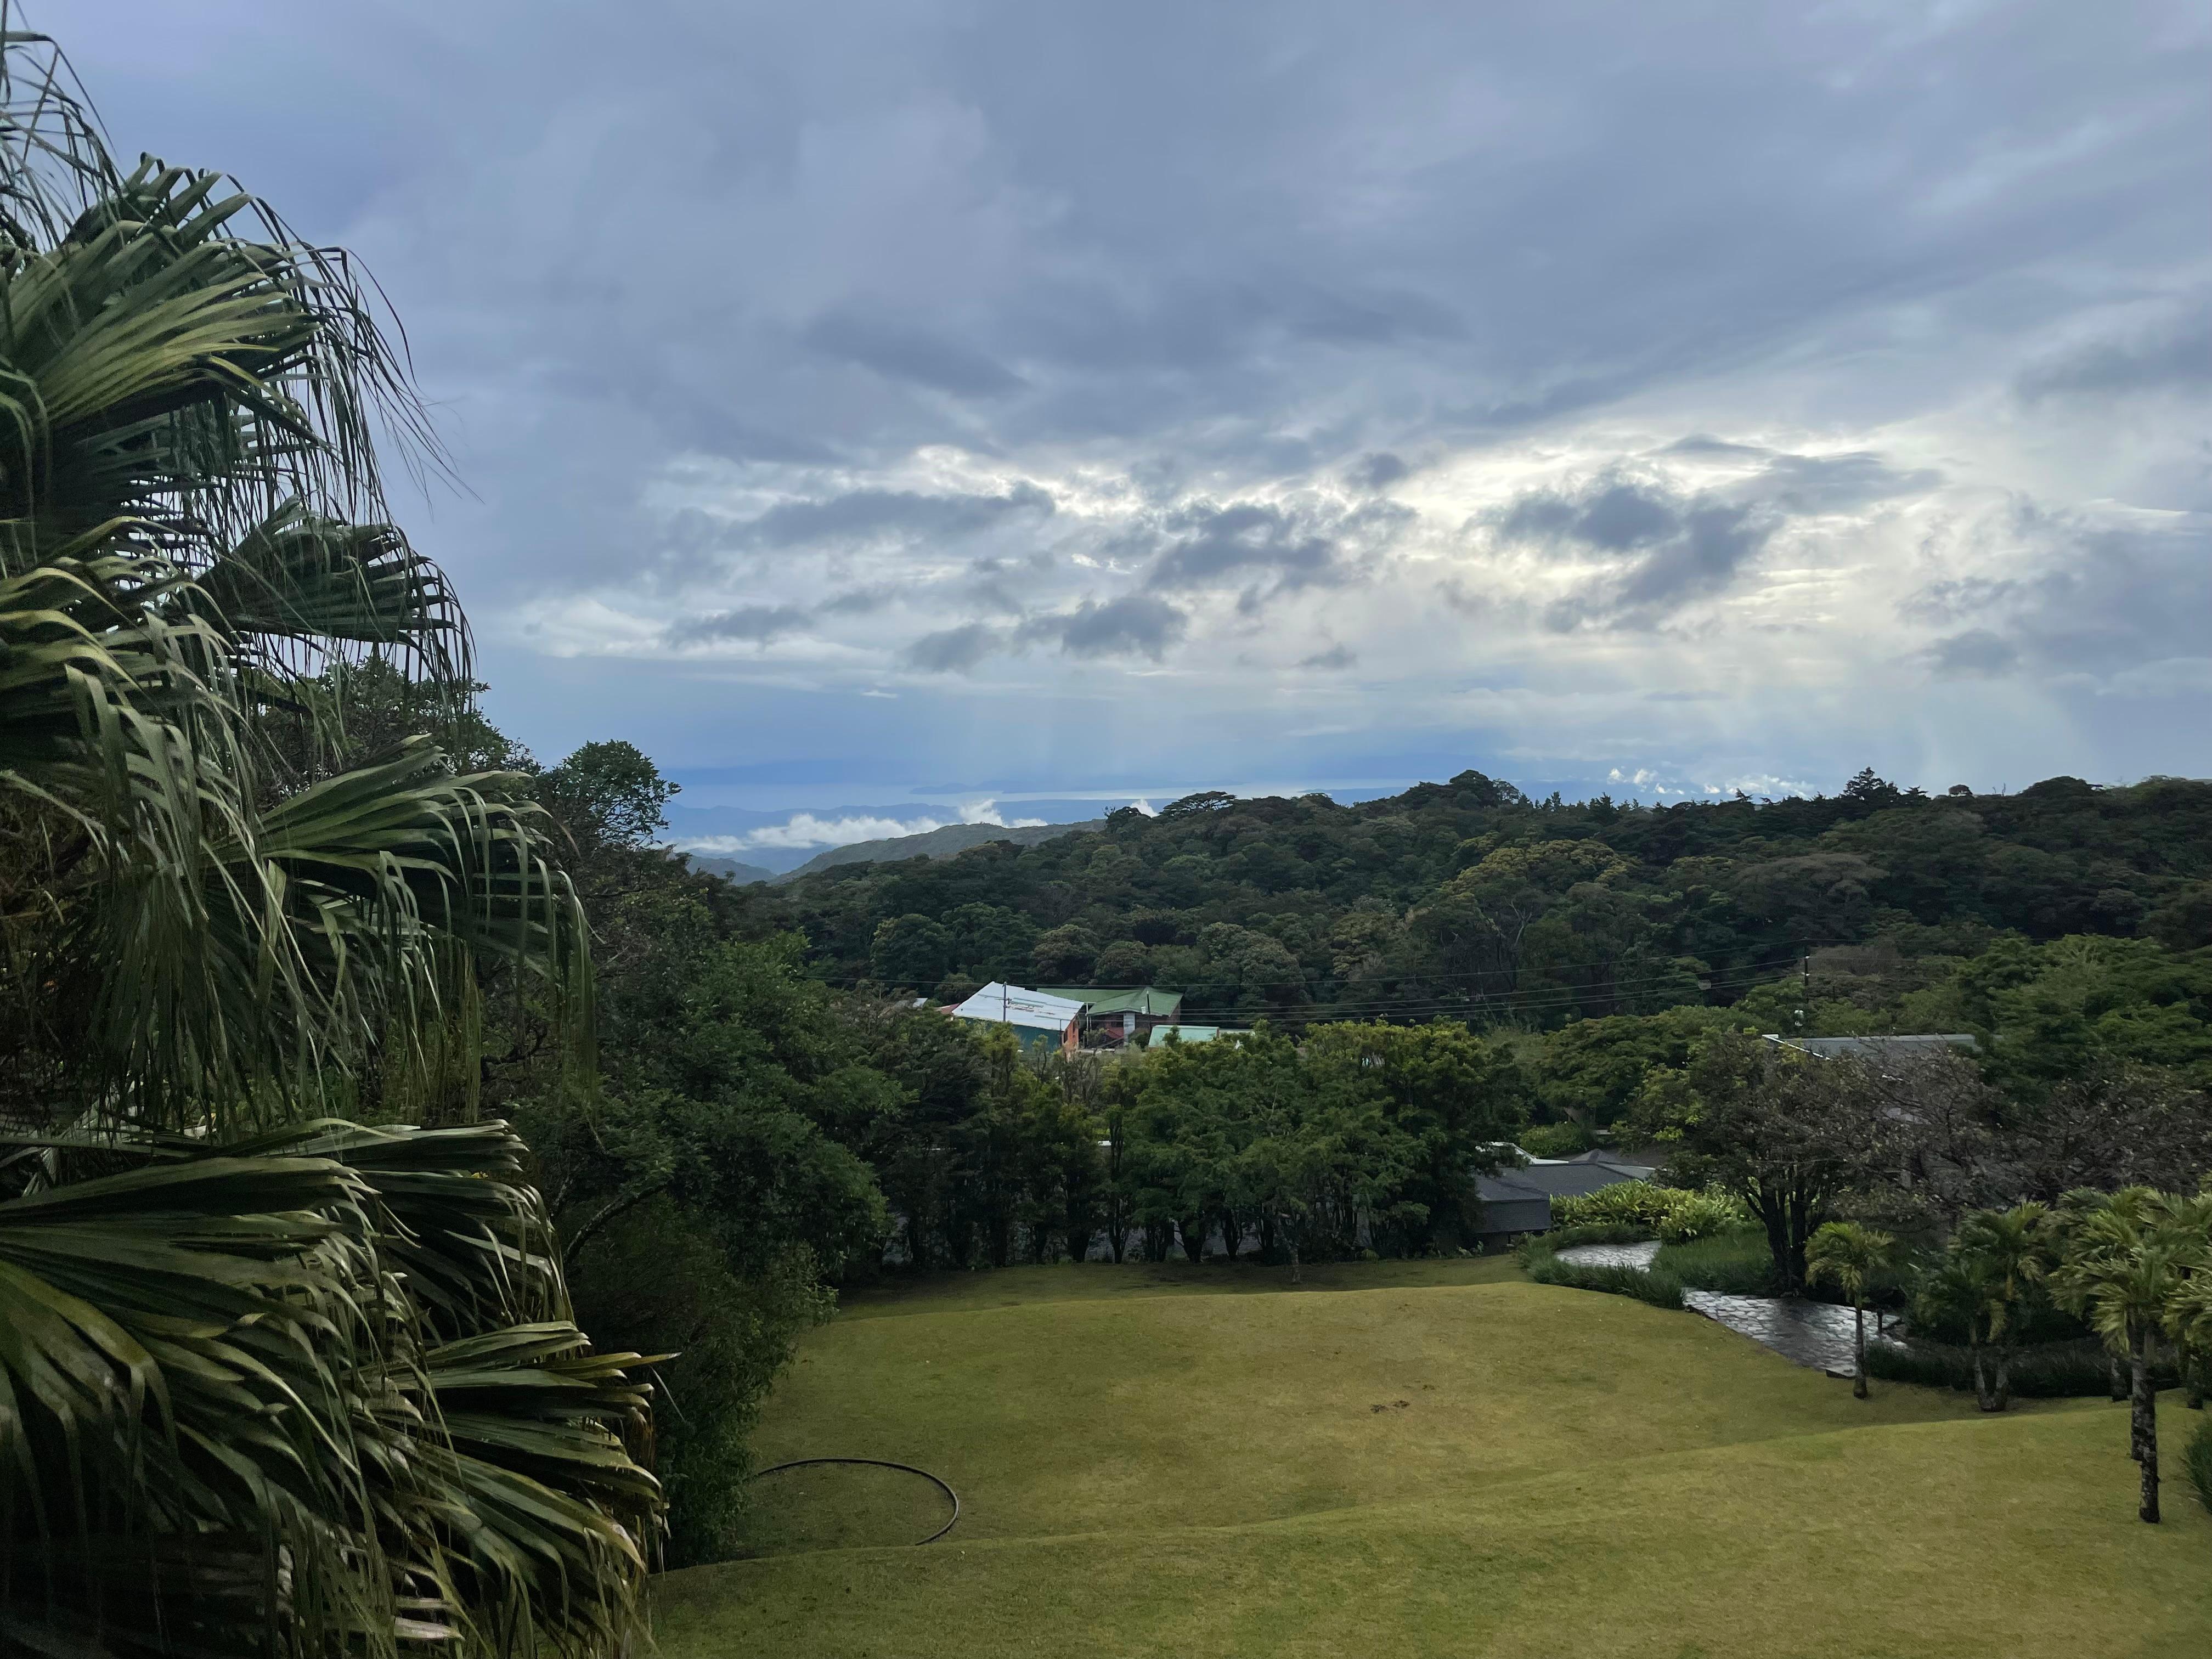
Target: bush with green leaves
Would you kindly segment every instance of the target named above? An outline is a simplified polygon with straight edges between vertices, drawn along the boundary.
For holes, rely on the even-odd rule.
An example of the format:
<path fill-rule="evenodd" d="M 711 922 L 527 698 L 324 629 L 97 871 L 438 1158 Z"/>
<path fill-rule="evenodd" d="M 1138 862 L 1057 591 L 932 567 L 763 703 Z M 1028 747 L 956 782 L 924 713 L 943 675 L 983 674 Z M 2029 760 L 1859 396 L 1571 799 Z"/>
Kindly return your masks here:
<path fill-rule="evenodd" d="M 1687 1194 L 1661 1215 L 1656 1226 L 1658 1236 L 1664 1244 L 1680 1244 L 1742 1231 L 1753 1226 L 1753 1218 L 1739 1200 L 1724 1193 L 1708 1191 Z"/>
<path fill-rule="evenodd" d="M 2087 1340 L 2024 1346 L 2015 1350 L 2010 1363 L 2009 1388 L 2013 1395 L 2027 1398 L 2108 1398 L 2111 1372 L 2109 1358 L 2101 1342 Z M 1965 1392 L 1978 1392 L 1972 1352 L 1968 1347 L 1925 1340 L 1917 1334 L 1906 1339 L 1869 1342 L 1867 1352 L 1868 1370 L 1876 1377 Z M 2162 1367 L 2154 1370 L 2161 1387 L 2170 1385 L 2174 1377 Z"/>
<path fill-rule="evenodd" d="M 1632 1224 L 1656 1232 L 1660 1219 L 1680 1203 L 1697 1195 L 1692 1193 L 1638 1181 L 1620 1181 L 1583 1195 L 1553 1199 L 1551 1214 L 1554 1226 L 1572 1226 L 1597 1224 Z"/>
<path fill-rule="evenodd" d="M 1728 1295 L 1766 1296 L 1777 1293 L 1772 1258 L 1762 1232 L 1741 1230 L 1662 1245 L 1653 1259 L 1654 1269 L 1673 1274 L 1686 1287 Z"/>
<path fill-rule="evenodd" d="M 2185 1444 L 2183 1455 L 2184 1468 L 2206 1510 L 2212 1512 L 2212 1419 L 2199 1424 Z"/>
<path fill-rule="evenodd" d="M 1683 1306 L 1683 1283 L 1670 1273 L 1624 1265 L 1566 1261 L 1532 1240 L 1536 1248 L 1524 1249 L 1522 1259 L 1529 1278 L 1536 1283 L 1626 1296 L 1657 1307 L 1677 1310 Z"/>

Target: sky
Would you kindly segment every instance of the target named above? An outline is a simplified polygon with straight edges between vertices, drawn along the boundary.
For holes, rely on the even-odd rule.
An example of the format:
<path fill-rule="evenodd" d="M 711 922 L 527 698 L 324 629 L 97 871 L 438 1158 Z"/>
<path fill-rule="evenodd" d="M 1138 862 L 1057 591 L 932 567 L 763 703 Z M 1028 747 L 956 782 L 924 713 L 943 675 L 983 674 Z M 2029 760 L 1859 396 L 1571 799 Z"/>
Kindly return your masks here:
<path fill-rule="evenodd" d="M 1658 799 L 1834 790 L 1862 765 L 1930 789 L 2212 771 L 2212 9 L 2181 3 L 1336 5 L 562 3 L 47 0 L 16 10 L 62 40 L 121 152 L 228 170 L 311 237 L 353 249 L 392 301 L 458 481 L 393 499 L 411 538 L 447 567 L 472 617 L 491 717 L 548 760 L 594 738 L 633 740 L 685 785 L 679 834 L 738 856 L 969 817 L 1065 819 L 1203 788 L 1369 795 L 1474 767 L 1534 791 Z"/>

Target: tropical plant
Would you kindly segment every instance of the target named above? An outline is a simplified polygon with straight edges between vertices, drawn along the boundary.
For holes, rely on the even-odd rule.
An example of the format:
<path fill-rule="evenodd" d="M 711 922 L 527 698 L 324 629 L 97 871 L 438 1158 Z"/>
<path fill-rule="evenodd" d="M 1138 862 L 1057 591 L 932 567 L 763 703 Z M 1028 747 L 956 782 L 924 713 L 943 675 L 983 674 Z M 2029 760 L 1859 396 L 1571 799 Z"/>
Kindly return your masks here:
<path fill-rule="evenodd" d="M 1649 1231 L 1656 1231 L 1663 1218 L 1681 1206 L 1699 1196 L 1694 1192 L 1638 1181 L 1618 1181 L 1583 1194 L 1555 1199 L 1551 1208 L 1555 1226 L 1615 1224 L 1633 1224 Z"/>
<path fill-rule="evenodd" d="M 1826 1222 L 1812 1235 L 1806 1249 L 1807 1274 L 1810 1283 L 1832 1283 L 1850 1298 L 1854 1312 L 1854 1396 L 1863 1399 L 1869 1394 L 1866 1364 L 1865 1306 L 1868 1291 L 1895 1262 L 1895 1241 L 1892 1236 L 1856 1222 Z"/>
<path fill-rule="evenodd" d="M 2148 1523 L 2160 1521 L 2156 1400 L 2152 1374 L 2154 1342 L 2195 1273 L 2203 1267 L 2212 1242 L 2190 1226 L 2190 1218 L 2177 1213 L 2168 1196 L 2147 1187 L 2119 1190 L 2104 1207 L 2088 1212 L 2072 1227 L 2053 1283 L 2065 1305 L 2085 1316 L 2108 1346 L 2125 1353 L 2130 1375 L 2130 1453 L 2141 1465 L 2140 1518 Z"/>
<path fill-rule="evenodd" d="M 1965 1324 L 1973 1363 L 1978 1403 L 1983 1411 L 2002 1412 L 2009 1407 L 2012 1367 L 2021 1323 L 2051 1266 L 2046 1209 L 2031 1202 L 2003 1211 L 1979 1211 L 1965 1217 L 1949 1244 L 1944 1263 L 1930 1278 L 1930 1301 Z M 1984 1354 L 1994 1351 L 1994 1375 L 1984 1376 Z"/>
<path fill-rule="evenodd" d="M 0 1645 L 46 1655 L 240 1653 L 385 1656 L 432 1642 L 456 1653 L 609 1655 L 631 1642 L 660 1498 L 628 1448 L 646 1432 L 646 1392 L 571 1324 L 556 1252 L 514 1136 L 472 1117 L 485 985 L 541 1003 L 587 1087 L 591 1006 L 586 930 L 520 777 L 459 775 L 427 732 L 345 771 L 309 689 L 334 663 L 375 659 L 462 700 L 467 683 L 467 631 L 439 572 L 384 520 L 372 436 L 378 416 L 419 436 L 420 410 L 343 256 L 303 246 L 273 214 L 216 174 L 112 164 L 51 44 L 12 28 L 0 36 Z M 331 1105 L 443 1118 L 447 1129 L 368 1128 L 328 1116 Z"/>
<path fill-rule="evenodd" d="M 2203 1248 L 2185 1256 L 2186 1274 L 2171 1296 L 2164 1321 L 2165 1332 L 2172 1345 L 2177 1370 L 2185 1389 L 2185 1403 L 2189 1409 L 2202 1410 L 2212 1371 L 2212 1188 L 2192 1197 L 2169 1200 L 2169 1211 L 2175 1231 L 2184 1239 L 2199 1241 Z"/>
<path fill-rule="evenodd" d="M 1753 1224 L 1750 1213 L 1734 1195 L 1721 1192 L 1705 1192 L 1687 1194 L 1661 1214 L 1656 1225 L 1660 1239 L 1667 1244 L 1684 1244 L 1747 1229 Z"/>
<path fill-rule="evenodd" d="M 2202 1502 L 2209 1512 L 2212 1512 L 2212 1421 L 2200 1422 L 2185 1446 L 2184 1464 Z"/>

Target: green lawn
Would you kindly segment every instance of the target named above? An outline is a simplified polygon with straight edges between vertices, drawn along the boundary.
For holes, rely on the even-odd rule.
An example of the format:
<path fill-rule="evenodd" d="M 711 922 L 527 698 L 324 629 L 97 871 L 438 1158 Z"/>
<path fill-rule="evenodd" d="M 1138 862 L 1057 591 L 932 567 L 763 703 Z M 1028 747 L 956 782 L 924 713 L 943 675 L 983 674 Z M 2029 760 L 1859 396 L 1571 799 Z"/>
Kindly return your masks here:
<path fill-rule="evenodd" d="M 770 1475 L 760 1492 L 763 1558 L 671 1575 L 660 1583 L 660 1642 L 670 1659 L 768 1652 L 784 1659 L 817 1656 L 1184 1655 L 1744 1656 L 2192 1656 L 2212 1652 L 2212 1526 L 2184 1481 L 2170 1482 L 2165 1527 L 2136 1523 L 2124 1407 L 2069 1401 L 1982 1419 L 1964 1396 L 1881 1384 L 1867 1403 L 1696 1316 L 1522 1281 L 1501 1261 L 1335 1267 L 1299 1292 L 1265 1270 L 1067 1267 L 961 1276 L 866 1301 L 809 1338 L 759 1433 L 761 1462 L 827 1453 L 891 1458 L 936 1470 L 961 1491 L 965 1512 L 951 1537 L 921 1550 L 905 1543 L 939 1524 L 942 1500 L 917 1479 L 864 1469 Z M 2169 1408 L 2174 1447 L 2194 1416 Z"/>

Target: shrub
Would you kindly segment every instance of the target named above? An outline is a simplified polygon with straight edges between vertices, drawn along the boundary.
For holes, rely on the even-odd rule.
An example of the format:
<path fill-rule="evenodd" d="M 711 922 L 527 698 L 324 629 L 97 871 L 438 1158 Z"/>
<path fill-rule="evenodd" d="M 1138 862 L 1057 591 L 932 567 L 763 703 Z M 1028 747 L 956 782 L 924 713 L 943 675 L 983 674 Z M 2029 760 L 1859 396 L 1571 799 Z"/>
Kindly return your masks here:
<path fill-rule="evenodd" d="M 1531 1126 L 1522 1133 L 1518 1144 L 1534 1158 L 1566 1158 L 1593 1149 L 1595 1142 L 1585 1127 L 1571 1121 L 1559 1123 Z"/>
<path fill-rule="evenodd" d="M 2212 1511 L 2212 1419 L 2199 1423 L 2186 1443 L 2183 1454 L 2183 1466 L 2208 1511 Z"/>
<path fill-rule="evenodd" d="M 1523 1263 L 1531 1279 L 1536 1283 L 1628 1296 L 1655 1306 L 1679 1310 L 1683 1306 L 1682 1283 L 1670 1273 L 1626 1266 L 1607 1266 L 1561 1261 L 1549 1249 L 1524 1247 Z"/>
<path fill-rule="evenodd" d="M 1551 1211 L 1555 1226 L 1633 1223 L 1650 1230 L 1656 1229 L 1660 1219 L 1684 1200 L 1698 1195 L 1681 1189 L 1664 1188 L 1636 1180 L 1614 1183 L 1583 1196 L 1553 1200 Z"/>
<path fill-rule="evenodd" d="M 1617 1182 L 1582 1196 L 1553 1200 L 1552 1210 L 1555 1227 L 1634 1224 L 1668 1242 L 1680 1242 L 1733 1231 L 1750 1224 L 1750 1214 L 1737 1200 L 1723 1193 L 1693 1191 L 1632 1181 Z"/>
<path fill-rule="evenodd" d="M 1649 1227 L 1635 1223 L 1592 1223 L 1565 1227 L 1556 1227 L 1540 1237 L 1546 1247 L 1555 1251 L 1583 1244 L 1622 1244 L 1650 1241 L 1654 1235 Z"/>
<path fill-rule="evenodd" d="M 1776 1293 L 1772 1256 L 1764 1233 L 1740 1229 L 1716 1236 L 1662 1244 L 1652 1264 L 1656 1270 L 1672 1274 L 1687 1287 L 1729 1295 L 1765 1296 Z"/>
<path fill-rule="evenodd" d="M 2108 1359 L 2102 1345 L 2090 1340 L 2024 1346 L 2014 1351 L 2010 1369 L 2010 1391 L 2016 1396 L 2030 1398 L 2091 1397 L 2106 1395 L 2108 1389 Z M 1866 1366 L 1870 1375 L 1893 1381 L 1969 1391 L 1973 1388 L 1970 1349 L 1917 1340 L 1906 1342 L 1869 1341 Z M 2171 1366 L 2154 1366 L 2154 1379 L 2159 1386 L 2172 1386 Z M 1995 1354 L 1984 1353 L 1984 1364 L 1994 1365 Z"/>
<path fill-rule="evenodd" d="M 1737 1232 L 1750 1225 L 1752 1218 L 1743 1204 L 1729 1194 L 1709 1191 L 1688 1194 L 1660 1217 L 1656 1228 L 1662 1243 L 1672 1245 Z"/>

